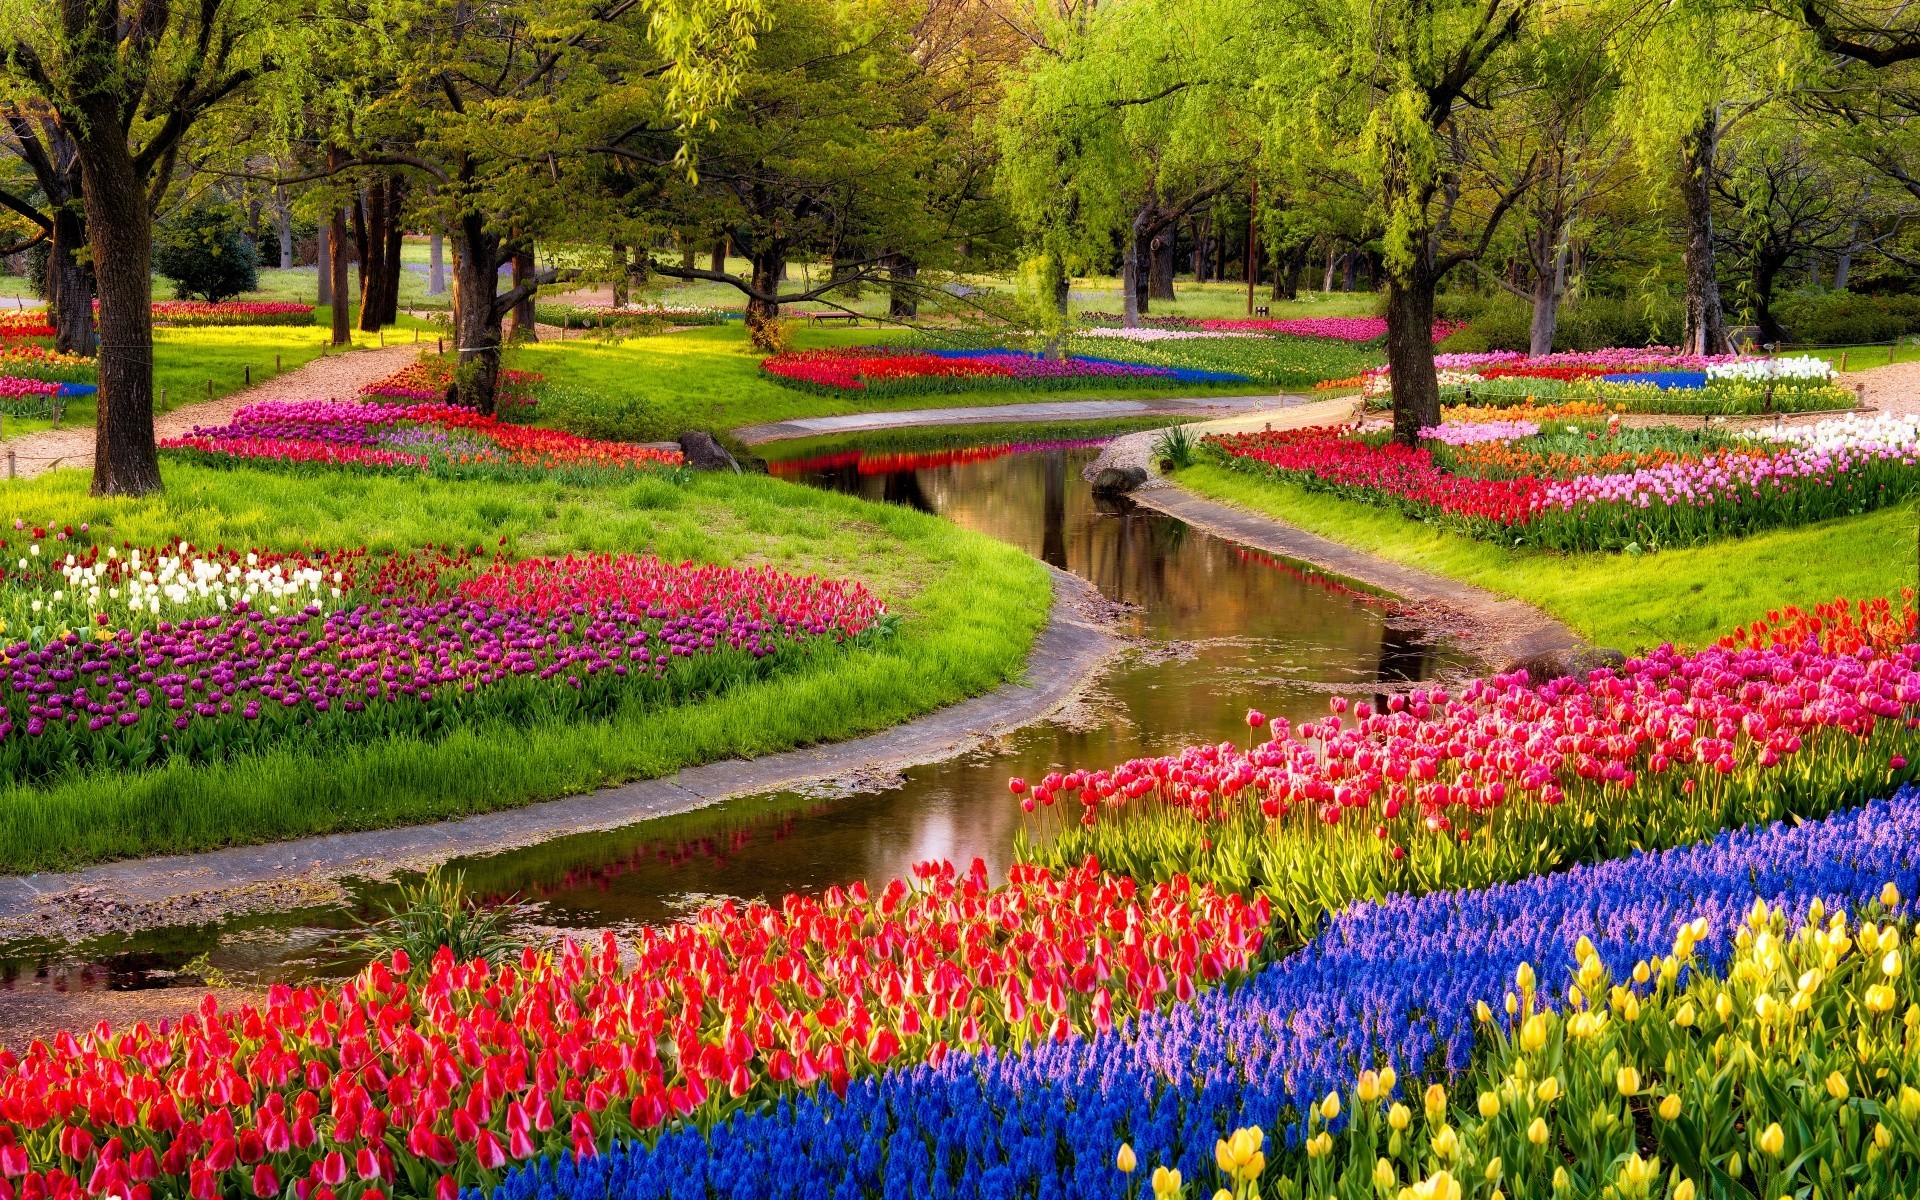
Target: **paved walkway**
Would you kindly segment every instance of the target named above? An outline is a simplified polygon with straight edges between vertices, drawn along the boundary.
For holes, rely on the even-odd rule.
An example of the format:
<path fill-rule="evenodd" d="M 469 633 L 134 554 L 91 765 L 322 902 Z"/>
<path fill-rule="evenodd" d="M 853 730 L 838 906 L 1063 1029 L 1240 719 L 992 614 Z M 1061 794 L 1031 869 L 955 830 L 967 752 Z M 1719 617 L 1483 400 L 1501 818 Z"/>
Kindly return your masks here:
<path fill-rule="evenodd" d="M 177 437 L 190 432 L 195 426 L 223 425 L 240 406 L 263 401 L 354 398 L 363 386 L 397 370 L 416 359 L 421 348 L 410 344 L 330 354 L 221 399 L 179 406 L 155 418 L 157 438 Z M 57 468 L 92 468 L 96 433 L 91 424 L 36 432 L 0 443 L 0 452 L 12 452 L 19 477 L 32 477 Z"/>
<path fill-rule="evenodd" d="M 575 834 L 603 831 L 704 807 L 731 797 L 769 793 L 857 772 L 892 769 L 943 760 L 1052 714 L 1069 701 L 1120 646 L 1100 617 L 1102 605 L 1091 584 L 1055 570 L 1052 613 L 1027 660 L 1024 680 L 869 736 L 747 760 L 726 760 L 591 793 L 447 822 L 317 837 L 195 854 L 106 863 L 67 873 L 0 878 L 0 940 L 36 933 L 76 940 L 86 932 L 69 928 L 72 913 L 112 911 L 105 928 L 128 930 L 189 919 L 201 923 L 255 908 L 288 885 L 346 877 L 382 877 L 396 870 L 415 870 L 456 857 L 495 853 Z"/>
<path fill-rule="evenodd" d="M 1136 400 L 1056 401 L 972 407 L 950 407 L 862 413 L 799 419 L 737 428 L 733 434 L 747 446 L 783 439 L 925 426 L 1081 420 L 1151 415 L 1169 415 L 1206 418 L 1270 408 L 1287 398 L 1275 396 L 1215 397 Z"/>

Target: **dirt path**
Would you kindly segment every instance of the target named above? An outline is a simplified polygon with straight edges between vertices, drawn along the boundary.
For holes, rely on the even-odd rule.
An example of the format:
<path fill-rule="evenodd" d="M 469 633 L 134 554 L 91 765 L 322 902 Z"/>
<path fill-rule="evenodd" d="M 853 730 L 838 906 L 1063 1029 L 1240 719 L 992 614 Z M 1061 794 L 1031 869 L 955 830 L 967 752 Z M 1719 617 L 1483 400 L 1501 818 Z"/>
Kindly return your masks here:
<path fill-rule="evenodd" d="M 1846 382 L 1862 384 L 1864 405 L 1879 411 L 1901 415 L 1920 415 L 1920 361 L 1889 365 L 1851 372 L 1840 378 Z"/>
<path fill-rule="evenodd" d="M 155 418 L 156 435 L 161 438 L 180 436 L 198 426 L 224 424 L 237 408 L 255 402 L 312 399 L 352 399 L 361 387 L 401 368 L 416 358 L 420 349 L 412 344 L 329 355 L 218 400 L 180 406 Z M 32 477 L 56 468 L 92 468 L 96 430 L 90 425 L 35 432 L 0 444 L 0 448 L 13 454 L 18 477 Z"/>

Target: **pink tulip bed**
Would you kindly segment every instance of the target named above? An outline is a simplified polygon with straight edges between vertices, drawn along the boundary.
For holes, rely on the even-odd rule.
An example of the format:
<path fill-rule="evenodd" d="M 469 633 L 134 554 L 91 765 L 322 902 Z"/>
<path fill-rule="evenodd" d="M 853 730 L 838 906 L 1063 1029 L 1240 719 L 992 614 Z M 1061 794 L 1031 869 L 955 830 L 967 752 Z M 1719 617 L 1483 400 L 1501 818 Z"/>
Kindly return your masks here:
<path fill-rule="evenodd" d="M 190 434 L 160 442 L 163 452 L 214 465 L 246 464 L 298 468 L 331 468 L 468 478 L 509 478 L 557 476 L 584 479 L 613 478 L 639 471 L 659 471 L 680 465 L 679 451 L 589 439 L 550 429 L 511 423 L 464 408 L 438 403 L 394 404 L 330 401 L 262 402 L 239 408 L 225 426 L 196 428 Z"/>
<path fill-rule="evenodd" d="M 1714 415 L 1837 410 L 1854 407 L 1858 399 L 1851 390 L 1836 383 L 1826 361 L 1804 357 L 1770 359 L 1688 355 L 1663 347 L 1555 353 L 1534 359 L 1515 352 L 1460 353 L 1436 355 L 1443 403 L 1491 407 L 1594 403 L 1616 411 Z M 1391 373 L 1380 366 L 1344 383 L 1358 383 L 1371 406 L 1384 407 L 1391 403 Z"/>
<path fill-rule="evenodd" d="M 1204 319 L 1168 316 L 1142 316 L 1142 326 L 1149 329 L 1227 334 L 1249 334 L 1328 339 L 1352 343 L 1373 343 L 1385 341 L 1387 323 L 1384 317 L 1249 318 Z M 1437 343 L 1463 327 L 1464 321 L 1436 321 L 1431 338 Z M 1081 317 L 1094 326 L 1118 326 L 1122 318 L 1112 313 L 1086 312 Z"/>
<path fill-rule="evenodd" d="M 1532 422 L 1490 426 L 1483 423 L 1423 430 L 1430 441 L 1413 449 L 1387 440 L 1386 434 L 1327 427 L 1208 438 L 1204 449 L 1232 469 L 1383 507 L 1503 544 L 1577 551 L 1684 546 L 1882 508 L 1909 498 L 1920 485 L 1920 438 L 1910 425 L 1879 427 L 1841 419 L 1775 441 L 1770 431 L 1737 441 L 1680 430 L 1622 430 L 1617 423 L 1541 427 Z"/>

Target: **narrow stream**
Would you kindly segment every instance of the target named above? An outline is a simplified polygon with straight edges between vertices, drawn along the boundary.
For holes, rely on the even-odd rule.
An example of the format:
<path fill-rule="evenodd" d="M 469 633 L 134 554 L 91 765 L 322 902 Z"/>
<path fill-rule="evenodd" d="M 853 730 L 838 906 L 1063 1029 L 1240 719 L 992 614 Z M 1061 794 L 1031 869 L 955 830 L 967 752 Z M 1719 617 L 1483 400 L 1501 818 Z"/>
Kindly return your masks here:
<path fill-rule="evenodd" d="M 1080 472 L 1098 451 L 1087 445 L 1055 445 L 870 456 L 855 452 L 772 464 L 775 475 L 933 513 L 1008 542 L 1086 580 L 1125 611 L 1119 623 L 1131 646 L 1082 702 L 1059 716 L 947 762 L 795 792 L 747 798 L 609 833 L 564 838 L 523 850 L 458 862 L 470 886 L 493 899 L 518 899 L 529 928 L 623 928 L 671 919 L 717 896 L 768 897 L 854 880 L 903 876 L 917 860 L 983 857 L 997 874 L 1006 867 L 1021 814 L 1006 792 L 1006 778 L 1165 752 L 1199 741 L 1242 740 L 1248 706 L 1296 719 L 1325 713 L 1328 693 L 1365 694 L 1468 665 L 1456 651 L 1428 642 L 1391 619 L 1379 598 L 1301 566 L 1238 547 L 1150 510 L 1094 497 Z M 357 912 L 325 908 L 149 931 L 80 945 L 19 945 L 0 955 L 0 990 L 86 991 L 227 982 L 242 986 L 343 976 L 359 965 L 350 948 L 354 921 L 376 915 L 390 887 L 357 891 Z"/>

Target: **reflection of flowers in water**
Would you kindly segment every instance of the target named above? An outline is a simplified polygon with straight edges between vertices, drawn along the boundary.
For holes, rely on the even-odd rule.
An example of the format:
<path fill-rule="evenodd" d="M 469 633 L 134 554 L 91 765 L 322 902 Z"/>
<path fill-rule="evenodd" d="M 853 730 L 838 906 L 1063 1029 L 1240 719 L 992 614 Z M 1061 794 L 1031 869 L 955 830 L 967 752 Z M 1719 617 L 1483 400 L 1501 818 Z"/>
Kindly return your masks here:
<path fill-rule="evenodd" d="M 378 444 L 385 449 L 409 451 L 447 457 L 468 457 L 489 461 L 497 457 L 497 448 L 491 440 L 465 431 L 431 426 L 416 426 L 389 430 L 379 437 Z"/>

